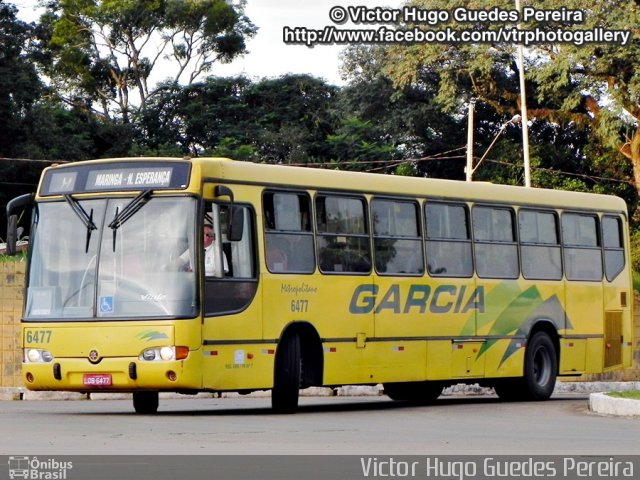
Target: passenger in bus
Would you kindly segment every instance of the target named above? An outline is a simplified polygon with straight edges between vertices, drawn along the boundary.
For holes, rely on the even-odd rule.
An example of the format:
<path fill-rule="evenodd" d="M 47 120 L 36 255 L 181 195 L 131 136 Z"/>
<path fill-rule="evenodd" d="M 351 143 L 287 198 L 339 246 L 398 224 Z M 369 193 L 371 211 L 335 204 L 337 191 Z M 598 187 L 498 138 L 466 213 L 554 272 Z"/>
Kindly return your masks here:
<path fill-rule="evenodd" d="M 266 254 L 266 259 L 269 270 L 273 272 L 280 272 L 287 271 L 288 267 L 288 261 L 287 256 L 281 248 L 277 245 L 275 245 L 273 239 L 268 242 Z"/>

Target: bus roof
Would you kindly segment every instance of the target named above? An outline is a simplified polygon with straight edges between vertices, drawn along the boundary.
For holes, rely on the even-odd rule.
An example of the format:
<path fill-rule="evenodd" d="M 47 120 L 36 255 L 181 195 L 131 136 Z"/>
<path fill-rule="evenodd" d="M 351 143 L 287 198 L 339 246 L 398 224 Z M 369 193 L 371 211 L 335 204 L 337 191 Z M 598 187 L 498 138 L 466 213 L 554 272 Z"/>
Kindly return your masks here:
<path fill-rule="evenodd" d="M 399 176 L 384 174 L 266 164 L 262 164 L 224 159 L 194 159 L 193 162 L 203 162 L 203 174 L 209 170 L 206 166 L 209 160 L 220 162 L 221 169 L 218 177 L 222 180 L 272 185 L 293 186 L 333 191 L 338 190 L 362 193 L 374 193 L 383 195 L 426 197 L 442 199 L 460 199 L 479 202 L 496 202 L 526 205 L 538 205 L 552 207 L 563 207 L 579 209 L 597 207 L 602 210 L 627 211 L 626 203 L 619 197 L 608 195 L 495 184 L 484 182 L 469 182 L 454 180 Z"/>
<path fill-rule="evenodd" d="M 193 167 L 192 180 L 198 177 L 231 184 L 250 184 L 277 187 L 311 189 L 397 196 L 426 197 L 447 200 L 463 200 L 468 201 L 543 206 L 551 208 L 560 207 L 572 209 L 591 209 L 595 207 L 604 211 L 627 212 L 626 203 L 619 197 L 608 195 L 493 184 L 489 183 L 402 176 L 282 165 L 264 164 L 213 157 L 186 158 L 150 157 L 105 159 L 77 162 L 47 168 L 45 171 L 83 165 L 89 166 L 115 162 L 137 163 L 188 162 Z"/>

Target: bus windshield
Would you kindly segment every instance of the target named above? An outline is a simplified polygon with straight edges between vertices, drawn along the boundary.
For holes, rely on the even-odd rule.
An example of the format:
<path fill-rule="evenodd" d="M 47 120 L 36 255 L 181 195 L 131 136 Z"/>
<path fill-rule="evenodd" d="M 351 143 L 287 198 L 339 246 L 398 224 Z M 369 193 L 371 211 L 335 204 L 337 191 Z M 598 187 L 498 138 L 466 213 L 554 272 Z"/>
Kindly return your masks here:
<path fill-rule="evenodd" d="M 117 220 L 123 211 L 131 211 L 132 197 L 82 200 L 75 198 L 66 201 L 39 203 L 32 236 L 32 253 L 25 319 L 35 321 L 54 319 L 77 320 L 122 320 L 145 317 L 192 317 L 197 313 L 195 273 L 190 269 L 178 269 L 173 267 L 177 258 L 186 251 L 195 251 L 195 220 L 196 200 L 189 197 L 146 197 L 144 204 L 138 201 L 134 212 L 127 216 L 126 222 Z"/>

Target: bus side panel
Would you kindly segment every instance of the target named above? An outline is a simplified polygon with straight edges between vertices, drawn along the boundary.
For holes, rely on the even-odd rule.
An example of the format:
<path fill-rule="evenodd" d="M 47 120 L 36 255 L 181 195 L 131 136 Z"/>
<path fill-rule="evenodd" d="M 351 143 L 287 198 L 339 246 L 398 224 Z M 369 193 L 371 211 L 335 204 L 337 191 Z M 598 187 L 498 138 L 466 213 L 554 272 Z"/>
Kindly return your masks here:
<path fill-rule="evenodd" d="M 602 351 L 604 323 L 603 286 L 602 282 L 590 282 L 566 281 L 566 300 L 567 322 L 565 334 L 573 345 L 578 345 L 578 348 L 566 348 L 561 353 L 561 367 L 560 374 L 571 373 L 582 370 L 586 373 L 593 373 L 602 372 L 604 359 Z M 582 346 L 586 341 L 586 350 L 584 354 L 585 364 L 581 370 L 578 360 L 583 358 Z M 565 370 L 569 366 L 573 367 L 571 371 Z M 568 344 L 564 341 L 563 346 Z"/>
<path fill-rule="evenodd" d="M 634 298 L 628 263 L 626 267 L 612 282 L 605 281 L 604 292 L 604 302 L 605 360 L 604 369 L 614 369 L 618 367 L 631 368 L 633 359 L 634 333 L 633 312 Z"/>
<path fill-rule="evenodd" d="M 487 342 L 492 344 L 490 349 L 488 347 L 485 354 L 486 378 L 497 378 L 518 377 L 523 375 L 524 368 L 524 355 L 526 342 L 521 339 L 503 339 Z"/>
<path fill-rule="evenodd" d="M 256 293 L 247 308 L 240 312 L 204 318 L 202 327 L 203 343 L 203 385 L 206 390 L 225 390 L 271 388 L 273 379 L 273 363 L 275 355 L 275 343 L 273 339 L 269 342 L 264 340 L 262 333 L 262 285 L 258 284 Z"/>
<path fill-rule="evenodd" d="M 524 371 L 524 353 L 527 339 L 535 323 L 543 321 L 552 324 L 557 331 L 565 328 L 564 284 L 560 281 L 494 280 L 478 279 L 478 285 L 484 286 L 484 307 L 477 315 L 478 336 L 486 340 L 477 356 L 486 356 L 485 369 L 485 378 L 498 378 L 522 376 Z"/>
<path fill-rule="evenodd" d="M 298 323 L 314 329 L 321 340 L 324 353 L 323 382 L 328 385 L 362 383 L 371 383 L 372 365 L 377 362 L 376 354 L 369 346 L 368 339 L 375 337 L 373 315 L 376 297 L 371 276 L 353 275 L 316 275 L 279 275 L 263 274 L 261 281 L 263 292 L 263 335 L 265 339 L 280 339 L 288 326 Z"/>
<path fill-rule="evenodd" d="M 456 343 L 453 349 L 454 341 L 462 335 L 471 336 L 475 334 L 475 317 L 476 307 L 475 284 L 473 278 L 455 279 L 438 279 L 438 284 L 432 278 L 427 282 L 424 277 L 380 277 L 375 278 L 378 291 L 375 313 L 375 323 L 376 337 L 384 340 L 385 347 L 381 351 L 376 365 L 384 371 L 385 382 L 418 380 L 429 378 L 447 378 L 451 376 L 481 376 L 484 372 L 483 365 L 470 358 L 471 347 Z M 431 346 L 432 338 L 445 338 L 445 348 L 438 348 L 438 340 L 433 347 L 427 348 L 427 341 Z M 438 353 L 427 356 L 430 349 Z M 416 356 L 419 350 L 423 356 Z"/>
<path fill-rule="evenodd" d="M 253 343 L 234 343 L 230 345 L 218 344 L 204 346 L 203 351 L 204 379 L 204 386 L 205 390 L 228 391 L 270 389 L 273 385 L 273 374 L 276 344 L 255 342 Z"/>

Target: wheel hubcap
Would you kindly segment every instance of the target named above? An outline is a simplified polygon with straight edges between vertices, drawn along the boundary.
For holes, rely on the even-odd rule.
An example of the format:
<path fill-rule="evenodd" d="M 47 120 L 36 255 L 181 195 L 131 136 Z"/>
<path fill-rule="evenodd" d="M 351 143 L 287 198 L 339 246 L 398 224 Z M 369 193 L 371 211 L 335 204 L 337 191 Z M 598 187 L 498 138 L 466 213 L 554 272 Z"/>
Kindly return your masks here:
<path fill-rule="evenodd" d="M 534 377 L 538 385 L 542 386 L 546 385 L 549 381 L 551 375 L 550 366 L 550 360 L 549 353 L 543 348 L 539 348 L 534 355 Z"/>

